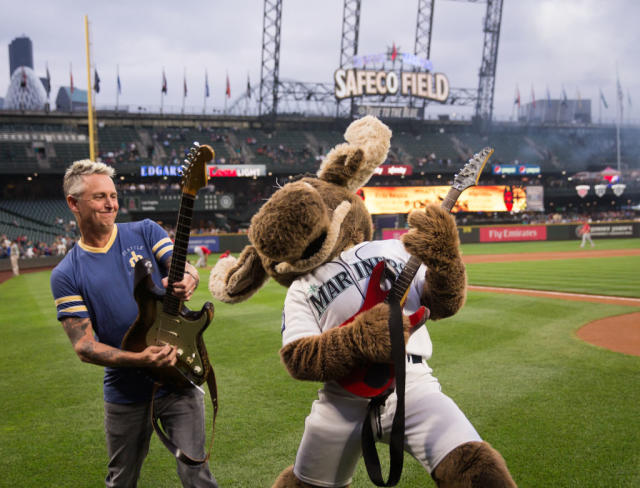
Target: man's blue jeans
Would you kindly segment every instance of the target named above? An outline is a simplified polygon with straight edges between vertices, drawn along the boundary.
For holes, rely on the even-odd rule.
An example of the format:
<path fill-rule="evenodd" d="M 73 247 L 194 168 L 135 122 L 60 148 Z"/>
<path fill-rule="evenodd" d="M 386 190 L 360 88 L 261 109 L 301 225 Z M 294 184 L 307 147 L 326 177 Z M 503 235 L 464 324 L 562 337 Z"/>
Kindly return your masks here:
<path fill-rule="evenodd" d="M 123 487 L 130 488 L 136 486 L 143 462 L 148 453 L 150 440 L 153 430 L 150 418 L 150 402 L 129 404 L 117 404 L 105 402 L 105 428 L 107 448 L 109 457 L 108 472 L 105 483 L 108 488 Z M 154 409 L 170 439 L 191 458 L 202 458 L 205 454 L 205 446 L 204 396 L 197 388 L 188 388 L 178 393 L 170 393 L 154 400 Z M 184 487 L 198 487 L 217 488 L 217 482 L 211 473 L 207 462 L 198 466 L 189 466 L 177 460 L 177 472 Z"/>

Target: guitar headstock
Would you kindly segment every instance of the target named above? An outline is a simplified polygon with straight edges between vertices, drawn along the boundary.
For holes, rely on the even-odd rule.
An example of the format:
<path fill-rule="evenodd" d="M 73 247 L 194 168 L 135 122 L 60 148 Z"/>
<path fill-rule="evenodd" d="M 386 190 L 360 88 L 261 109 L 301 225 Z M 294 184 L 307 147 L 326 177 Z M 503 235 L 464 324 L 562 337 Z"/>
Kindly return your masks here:
<path fill-rule="evenodd" d="M 182 192 L 191 195 L 195 197 L 199 189 L 207 185 L 208 177 L 206 163 L 212 160 L 215 154 L 213 149 L 207 145 L 201 145 L 197 142 L 194 142 L 185 159 L 182 168 L 182 173 L 181 184 Z"/>
<path fill-rule="evenodd" d="M 460 171 L 455 175 L 452 187 L 461 192 L 470 187 L 476 185 L 484 167 L 495 150 L 489 147 L 486 147 L 474 155 Z"/>

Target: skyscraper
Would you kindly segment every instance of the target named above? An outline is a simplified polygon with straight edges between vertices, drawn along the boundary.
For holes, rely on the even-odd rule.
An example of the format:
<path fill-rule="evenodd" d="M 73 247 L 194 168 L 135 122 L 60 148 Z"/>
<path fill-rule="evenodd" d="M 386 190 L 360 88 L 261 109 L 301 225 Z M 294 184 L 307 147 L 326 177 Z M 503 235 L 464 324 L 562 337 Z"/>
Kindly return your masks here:
<path fill-rule="evenodd" d="M 10 76 L 19 66 L 26 66 L 33 69 L 33 50 L 31 41 L 28 37 L 24 36 L 15 38 L 9 45 Z"/>

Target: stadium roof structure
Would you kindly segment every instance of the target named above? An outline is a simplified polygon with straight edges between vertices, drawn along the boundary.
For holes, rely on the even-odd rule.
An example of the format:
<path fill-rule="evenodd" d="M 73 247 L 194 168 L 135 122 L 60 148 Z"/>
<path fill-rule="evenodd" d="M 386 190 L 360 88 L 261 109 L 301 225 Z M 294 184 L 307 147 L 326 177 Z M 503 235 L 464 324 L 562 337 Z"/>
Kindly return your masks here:
<path fill-rule="evenodd" d="M 3 110 L 43 110 L 47 98 L 45 88 L 39 78 L 32 69 L 26 66 L 21 66 L 15 70 L 11 77 L 10 84 L 3 105 Z"/>

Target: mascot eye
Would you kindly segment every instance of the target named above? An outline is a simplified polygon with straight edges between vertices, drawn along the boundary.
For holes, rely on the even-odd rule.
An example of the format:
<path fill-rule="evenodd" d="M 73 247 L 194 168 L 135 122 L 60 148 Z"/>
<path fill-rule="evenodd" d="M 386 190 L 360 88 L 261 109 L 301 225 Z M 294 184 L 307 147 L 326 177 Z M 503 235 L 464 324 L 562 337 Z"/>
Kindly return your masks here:
<path fill-rule="evenodd" d="M 324 242 L 327 236 L 326 232 L 323 232 L 320 236 L 310 243 L 305 249 L 300 259 L 307 259 L 315 254 L 321 249 Z"/>

